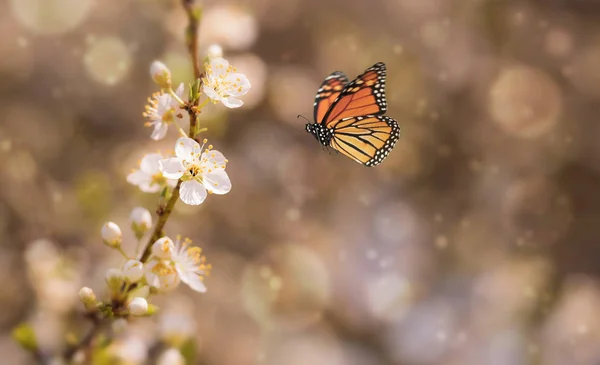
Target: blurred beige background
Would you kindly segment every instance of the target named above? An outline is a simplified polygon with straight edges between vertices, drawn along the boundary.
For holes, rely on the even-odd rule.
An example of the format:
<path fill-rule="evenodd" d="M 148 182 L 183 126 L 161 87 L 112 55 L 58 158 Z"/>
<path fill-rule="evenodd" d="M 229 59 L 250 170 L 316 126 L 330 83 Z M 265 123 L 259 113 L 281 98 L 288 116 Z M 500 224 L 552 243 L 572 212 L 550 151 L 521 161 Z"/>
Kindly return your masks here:
<path fill-rule="evenodd" d="M 156 300 L 162 315 L 132 323 L 124 347 L 133 353 L 127 363 L 140 363 L 156 332 L 173 323 L 185 323 L 198 344 L 197 364 L 218 365 L 408 365 L 600 364 L 600 246 L 597 239 L 600 227 L 600 1 L 590 0 L 247 0 L 205 1 L 200 37 L 202 53 L 212 43 L 222 44 L 226 58 L 249 76 L 252 86 L 241 109 L 230 111 L 220 105 L 210 106 L 201 118 L 210 142 L 227 156 L 233 190 L 225 196 L 210 196 L 200 208 L 179 204 L 166 229 L 170 236 L 181 233 L 203 247 L 213 268 L 206 295 L 199 295 L 182 286 L 175 293 Z M 45 349 L 57 349 L 66 328 L 76 328 L 77 291 L 84 284 L 102 293 L 105 269 L 123 264 L 119 256 L 102 245 L 98 230 L 107 219 L 117 222 L 126 232 L 126 249 L 134 250 L 133 234 L 127 228 L 129 211 L 138 204 L 154 211 L 156 199 L 124 181 L 144 153 L 172 149 L 175 134 L 160 142 L 152 142 L 141 114 L 147 97 L 157 89 L 149 77 L 149 63 L 159 58 L 173 70 L 176 82 L 191 80 L 191 66 L 182 37 L 187 18 L 176 0 L 9 0 L 0 3 L 0 235 L 0 352 L 6 364 L 29 364 L 32 360 L 9 339 L 10 328 L 23 321 L 32 322 Z M 326 153 L 306 131 L 298 113 L 312 118 L 313 99 L 321 79 L 338 69 L 353 77 L 377 61 L 387 63 L 388 113 L 400 122 L 403 136 L 387 160 L 377 168 L 365 168 L 340 155 Z M 57 261 L 64 270 L 46 275 Z"/>

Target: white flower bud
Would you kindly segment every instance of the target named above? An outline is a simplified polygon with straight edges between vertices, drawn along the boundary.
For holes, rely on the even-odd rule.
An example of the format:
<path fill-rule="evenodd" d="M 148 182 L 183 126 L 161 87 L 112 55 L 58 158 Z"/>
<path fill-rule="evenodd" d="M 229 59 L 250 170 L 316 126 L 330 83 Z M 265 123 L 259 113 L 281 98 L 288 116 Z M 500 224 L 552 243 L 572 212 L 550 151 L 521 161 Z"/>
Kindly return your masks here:
<path fill-rule="evenodd" d="M 154 61 L 151 66 L 150 70 L 153 81 L 162 88 L 167 89 L 171 87 L 171 73 L 165 64 L 159 61 Z"/>
<path fill-rule="evenodd" d="M 132 211 L 130 215 L 131 226 L 137 238 L 141 239 L 146 232 L 151 228 L 152 224 L 152 216 L 150 212 L 146 209 L 142 207 L 135 207 Z"/>
<path fill-rule="evenodd" d="M 107 270 L 105 278 L 106 282 L 108 286 L 111 290 L 120 290 L 121 286 L 123 282 L 123 274 L 121 270 L 113 268 L 111 268 Z"/>
<path fill-rule="evenodd" d="M 185 365 L 185 360 L 180 351 L 174 348 L 170 348 L 162 353 L 157 360 L 157 365 Z"/>
<path fill-rule="evenodd" d="M 165 236 L 157 240 L 152 246 L 151 250 L 151 254 L 161 259 L 170 260 L 175 250 L 175 247 L 173 242 L 170 238 Z"/>
<path fill-rule="evenodd" d="M 207 57 L 211 60 L 215 58 L 219 58 L 223 57 L 223 50 L 221 46 L 216 44 L 213 44 L 208 47 L 207 53 Z"/>
<path fill-rule="evenodd" d="M 146 299 L 140 297 L 136 297 L 132 299 L 128 305 L 128 307 L 130 314 L 137 316 L 143 315 L 147 313 L 148 309 L 148 304 L 146 300 Z"/>
<path fill-rule="evenodd" d="M 117 224 L 113 222 L 108 222 L 103 225 L 101 231 L 101 235 L 103 240 L 105 244 L 112 248 L 116 248 L 120 247 L 122 236 L 121 230 Z"/>
<path fill-rule="evenodd" d="M 122 272 L 125 278 L 131 283 L 136 282 L 141 279 L 144 273 L 143 265 L 141 261 L 135 260 L 128 260 L 125 264 L 123 268 Z"/>
<path fill-rule="evenodd" d="M 93 309 L 96 303 L 96 298 L 95 294 L 91 288 L 87 287 L 82 287 L 79 292 L 79 297 L 81 301 L 84 305 L 86 309 Z"/>

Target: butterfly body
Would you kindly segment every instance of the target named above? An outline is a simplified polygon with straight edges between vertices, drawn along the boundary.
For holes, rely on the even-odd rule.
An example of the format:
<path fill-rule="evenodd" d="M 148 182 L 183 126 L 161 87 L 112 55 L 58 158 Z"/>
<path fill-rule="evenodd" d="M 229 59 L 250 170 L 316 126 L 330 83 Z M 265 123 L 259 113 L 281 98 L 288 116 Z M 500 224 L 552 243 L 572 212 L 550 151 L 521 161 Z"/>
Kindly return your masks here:
<path fill-rule="evenodd" d="M 306 128 L 322 145 L 330 147 L 339 152 L 366 166 L 375 166 L 382 162 L 393 148 L 400 135 L 400 128 L 397 122 L 393 119 L 384 115 L 387 109 L 387 102 L 385 96 L 385 83 L 386 71 L 385 64 L 379 62 L 369 68 L 354 80 L 350 82 L 342 72 L 337 71 L 328 76 L 323 82 L 316 95 L 314 107 L 314 117 L 315 123 L 307 123 Z"/>

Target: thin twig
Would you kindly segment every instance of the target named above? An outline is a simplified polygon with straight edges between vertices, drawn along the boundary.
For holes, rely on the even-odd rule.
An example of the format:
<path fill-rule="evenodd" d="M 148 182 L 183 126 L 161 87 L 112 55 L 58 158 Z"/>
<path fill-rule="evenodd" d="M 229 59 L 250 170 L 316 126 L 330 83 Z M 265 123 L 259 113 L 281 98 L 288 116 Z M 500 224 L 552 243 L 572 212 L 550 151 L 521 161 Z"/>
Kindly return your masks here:
<path fill-rule="evenodd" d="M 102 322 L 96 313 L 85 316 L 92 321 L 92 327 L 83 339 L 75 345 L 66 348 L 63 354 L 63 357 L 68 363 L 78 351 L 87 349 L 95 337 L 100 331 Z"/>
<path fill-rule="evenodd" d="M 195 6 L 194 0 L 182 0 L 182 4 L 188 16 L 188 25 L 186 29 L 186 42 L 192 61 L 195 79 L 200 79 L 200 85 L 202 82 L 202 78 L 203 74 L 200 67 L 200 63 L 198 57 L 198 28 L 200 23 L 201 11 L 199 7 Z M 164 208 L 158 210 L 158 220 L 154 230 L 144 248 L 144 249 L 139 261 L 146 262 L 150 255 L 151 251 L 151 247 L 153 243 L 164 235 L 163 229 L 179 197 L 180 187 L 182 182 L 180 179 L 173 191 L 171 197 Z M 189 138 L 195 139 L 198 110 L 191 105 L 185 107 L 189 114 L 190 125 L 189 126 Z"/>

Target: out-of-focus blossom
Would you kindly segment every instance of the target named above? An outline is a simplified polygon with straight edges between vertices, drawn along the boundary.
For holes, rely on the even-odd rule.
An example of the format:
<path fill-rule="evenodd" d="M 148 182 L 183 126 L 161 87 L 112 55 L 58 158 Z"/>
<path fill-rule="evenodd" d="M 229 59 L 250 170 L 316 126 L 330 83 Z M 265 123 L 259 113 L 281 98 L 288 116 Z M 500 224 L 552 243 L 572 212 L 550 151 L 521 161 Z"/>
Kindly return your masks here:
<path fill-rule="evenodd" d="M 210 60 L 223 57 L 223 50 L 221 46 L 217 44 L 213 44 L 208 47 L 207 52 L 207 56 Z"/>
<path fill-rule="evenodd" d="M 185 360 L 181 353 L 175 348 L 170 348 L 162 353 L 159 357 L 157 361 L 157 365 L 185 365 Z"/>
<path fill-rule="evenodd" d="M 133 315 L 138 316 L 146 314 L 148 311 L 148 304 L 146 299 L 141 297 L 136 297 L 132 299 L 128 305 L 129 312 Z"/>
<path fill-rule="evenodd" d="M 112 222 L 108 222 L 103 225 L 101 231 L 101 235 L 104 243 L 110 247 L 115 248 L 120 246 L 122 237 L 122 233 L 120 227 L 116 223 Z"/>
<path fill-rule="evenodd" d="M 91 288 L 87 287 L 82 287 L 79 292 L 79 297 L 81 301 L 84 305 L 86 309 L 92 309 L 95 305 L 97 300 L 95 294 Z"/>
<path fill-rule="evenodd" d="M 121 286 L 123 282 L 123 274 L 121 270 L 114 268 L 109 268 L 106 273 L 105 278 L 107 284 L 110 289 L 115 290 L 120 289 Z"/>
<path fill-rule="evenodd" d="M 150 212 L 146 208 L 140 207 L 134 207 L 130 215 L 131 227 L 135 234 L 138 239 L 139 239 L 149 230 L 152 225 L 152 216 Z"/>
<path fill-rule="evenodd" d="M 193 290 L 202 293 L 207 291 L 206 287 L 203 281 L 205 275 L 209 273 L 211 268 L 211 264 L 206 264 L 206 257 L 202 255 L 202 248 L 195 246 L 190 248 L 192 241 L 187 238 L 182 241 L 177 240 L 177 248 L 175 253 L 172 258 L 176 270 L 179 276 L 179 278 Z"/>
<path fill-rule="evenodd" d="M 143 267 L 143 263 L 137 260 L 128 260 L 124 265 L 122 272 L 124 277 L 128 282 L 133 283 L 139 281 L 143 277 L 144 271 Z"/>
<path fill-rule="evenodd" d="M 211 145 L 202 152 L 202 147 L 194 139 L 183 137 L 177 140 L 175 148 L 176 157 L 164 159 L 159 162 L 160 169 L 165 177 L 173 179 L 182 179 L 180 191 L 180 199 L 185 203 L 191 205 L 199 205 L 206 199 L 207 192 L 218 194 L 225 194 L 229 192 L 231 188 L 231 183 L 225 169 L 227 161 L 221 152 L 213 150 Z"/>
<path fill-rule="evenodd" d="M 144 341 L 137 337 L 133 336 L 130 336 L 122 340 L 117 341 L 110 345 L 108 350 L 110 354 L 120 360 L 120 363 L 124 363 L 128 365 L 135 365 L 142 364 L 147 359 L 148 347 Z"/>
<path fill-rule="evenodd" d="M 165 236 L 160 238 L 152 244 L 151 251 L 152 255 L 160 259 L 171 259 L 175 250 L 175 246 L 173 242 L 169 237 Z"/>
<path fill-rule="evenodd" d="M 229 4 L 225 4 L 208 7 L 203 13 L 199 35 L 201 44 L 218 43 L 226 49 L 243 50 L 248 48 L 256 41 L 258 34 L 258 23 L 253 14 L 241 7 Z"/>
<path fill-rule="evenodd" d="M 161 92 L 153 94 L 151 98 L 147 99 L 149 103 L 146 107 L 143 116 L 150 120 L 145 125 L 154 127 L 151 137 L 154 140 L 161 140 L 166 136 L 169 124 L 175 123 L 176 118 L 182 118 L 181 114 L 178 113 L 180 104 L 178 100 L 171 95 Z M 184 85 L 182 82 L 175 92 L 179 99 L 183 100 Z"/>
<path fill-rule="evenodd" d="M 131 172 L 127 177 L 127 182 L 128 182 L 139 187 L 141 191 L 148 193 L 156 193 L 166 186 L 174 187 L 178 180 L 168 179 L 162 174 L 159 168 L 159 161 L 165 158 L 159 153 L 151 153 L 144 156 L 140 162 L 140 168 Z M 133 219 L 133 211 L 132 213 L 132 221 Z"/>
<path fill-rule="evenodd" d="M 205 67 L 205 72 L 206 76 L 203 80 L 203 89 L 206 95 L 214 102 L 222 102 L 227 108 L 237 108 L 243 105 L 243 101 L 237 98 L 244 95 L 249 91 L 251 86 L 249 81 L 245 75 L 237 72 L 236 68 L 230 65 L 228 61 L 223 58 L 220 57 L 212 59 Z"/>
<path fill-rule="evenodd" d="M 177 271 L 170 261 L 166 260 L 157 260 L 150 261 L 146 266 L 145 275 L 148 284 L 162 292 L 166 292 L 175 288 L 179 285 L 180 281 Z"/>
<path fill-rule="evenodd" d="M 202 254 L 201 248 L 197 247 L 190 247 L 192 242 L 191 240 L 187 238 L 182 240 L 179 236 L 175 244 L 169 237 L 163 237 L 154 243 L 151 249 L 152 254 L 150 263 L 146 265 L 148 269 L 146 271 L 146 278 L 149 284 L 159 289 L 172 289 L 182 281 L 195 291 L 200 292 L 206 292 L 206 287 L 203 282 L 203 277 L 209 273 L 212 265 L 206 264 L 206 258 Z"/>
<path fill-rule="evenodd" d="M 162 88 L 167 89 L 171 87 L 171 72 L 167 66 L 163 63 L 159 61 L 154 61 L 151 65 L 150 71 L 152 79 L 156 84 Z"/>
<path fill-rule="evenodd" d="M 196 323 L 193 317 L 177 312 L 173 313 L 168 313 L 161 316 L 159 324 L 159 330 L 161 339 L 173 346 L 179 346 L 196 333 Z"/>

